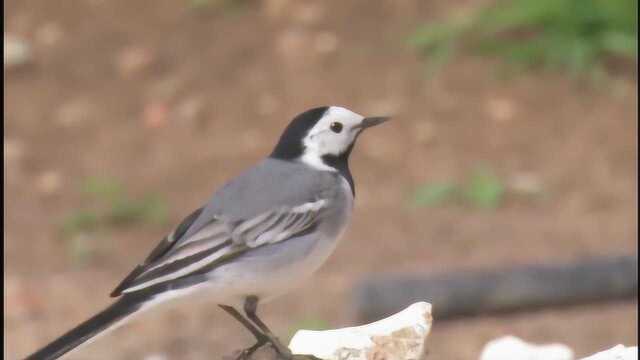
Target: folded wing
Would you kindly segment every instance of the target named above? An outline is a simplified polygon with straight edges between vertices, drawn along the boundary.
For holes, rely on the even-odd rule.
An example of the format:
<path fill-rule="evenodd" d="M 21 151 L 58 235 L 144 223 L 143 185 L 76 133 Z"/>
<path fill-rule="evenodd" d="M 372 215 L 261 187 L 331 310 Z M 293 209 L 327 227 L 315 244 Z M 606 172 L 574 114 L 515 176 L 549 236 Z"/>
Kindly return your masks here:
<path fill-rule="evenodd" d="M 115 296 L 143 289 L 156 284 L 170 282 L 204 269 L 211 270 L 225 262 L 258 247 L 283 241 L 313 230 L 327 204 L 327 200 L 321 199 L 300 204 L 294 207 L 279 207 L 250 218 L 237 221 L 229 221 L 222 215 L 211 218 L 206 224 L 186 238 L 183 237 L 191 225 L 203 210 L 198 210 L 185 219 L 174 232 L 163 239 L 142 264 L 137 267 L 118 285 L 111 295 Z"/>

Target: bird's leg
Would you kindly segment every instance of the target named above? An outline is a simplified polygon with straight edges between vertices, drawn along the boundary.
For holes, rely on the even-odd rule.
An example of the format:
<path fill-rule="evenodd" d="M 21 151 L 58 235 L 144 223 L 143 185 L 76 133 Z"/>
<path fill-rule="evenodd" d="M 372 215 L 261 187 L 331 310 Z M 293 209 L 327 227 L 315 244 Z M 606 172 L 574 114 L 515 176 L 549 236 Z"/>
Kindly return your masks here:
<path fill-rule="evenodd" d="M 237 358 L 238 360 L 243 359 L 248 359 L 250 355 L 254 353 L 258 349 L 264 345 L 268 342 L 270 342 L 270 338 L 258 329 L 250 321 L 245 318 L 234 308 L 230 306 L 226 305 L 219 305 L 222 309 L 233 317 L 241 323 L 247 329 L 253 334 L 256 339 L 256 343 L 252 346 L 242 351 Z"/>
<path fill-rule="evenodd" d="M 243 325 L 248 330 L 253 334 L 257 341 L 265 338 L 265 334 L 258 329 L 249 321 L 240 314 L 236 309 L 231 306 L 225 305 L 219 305 L 221 308 L 233 317 Z"/>
<path fill-rule="evenodd" d="M 269 342 L 265 339 L 264 341 L 258 340 L 255 344 L 250 347 L 243 350 L 240 353 L 236 358 L 236 360 L 250 360 L 252 354 L 257 350 Z"/>
<path fill-rule="evenodd" d="M 286 359 L 293 359 L 292 355 L 289 349 L 281 343 L 279 339 L 275 336 L 262 320 L 259 319 L 256 313 L 258 301 L 258 297 L 254 296 L 250 296 L 245 299 L 244 308 L 245 313 L 248 319 L 252 321 L 263 333 L 268 339 L 271 344 L 279 354 Z"/>

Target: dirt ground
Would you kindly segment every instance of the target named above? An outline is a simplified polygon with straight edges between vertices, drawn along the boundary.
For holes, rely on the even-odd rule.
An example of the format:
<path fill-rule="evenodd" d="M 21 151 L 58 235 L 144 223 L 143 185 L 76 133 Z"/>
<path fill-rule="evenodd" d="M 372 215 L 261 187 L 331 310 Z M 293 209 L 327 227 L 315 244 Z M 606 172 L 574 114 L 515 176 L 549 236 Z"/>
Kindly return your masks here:
<path fill-rule="evenodd" d="M 343 105 L 363 114 L 394 114 L 394 121 L 360 139 L 351 161 L 358 192 L 353 222 L 334 255 L 308 285 L 261 308 L 264 319 L 284 338 L 301 325 L 320 321 L 333 328 L 354 324 L 349 292 L 354 281 L 381 272 L 438 272 L 453 269 L 572 260 L 591 256 L 637 252 L 637 75 L 623 73 L 598 86 L 587 86 L 561 74 L 527 73 L 504 82 L 496 77 L 494 62 L 467 56 L 455 60 L 434 77 L 425 77 L 424 65 L 405 41 L 418 24 L 474 6 L 478 2 L 418 1 L 270 1 L 192 8 L 189 1 L 87 1 L 5 1 L 5 31 L 23 37 L 32 44 L 33 63 L 5 73 L 4 202 L 4 331 L 5 358 L 17 360 L 109 303 L 108 293 L 166 232 L 229 178 L 267 154 L 288 120 L 303 109 L 326 104 Z M 474 359 L 488 340 L 508 333 L 536 342 L 564 342 L 582 356 L 617 344 L 637 344 L 637 301 L 438 322 L 429 340 L 430 359 Z M 149 313 L 75 353 L 69 359 L 141 359 L 158 353 L 172 359 L 216 359 L 250 343 L 252 338 L 213 304 L 202 303 Z M 143 225 L 114 230 L 94 238 L 99 253 L 83 266 L 74 261 L 58 231 L 62 217 L 84 204 L 77 187 L 90 175 L 120 178 L 134 196 L 151 191 L 162 194 L 170 206 L 167 226 Z M 534 200 L 510 197 L 495 211 L 456 206 L 414 208 L 407 203 L 413 190 L 428 181 L 461 180 L 478 164 L 486 164 L 508 183 L 524 178 L 542 185 L 545 195 Z"/>

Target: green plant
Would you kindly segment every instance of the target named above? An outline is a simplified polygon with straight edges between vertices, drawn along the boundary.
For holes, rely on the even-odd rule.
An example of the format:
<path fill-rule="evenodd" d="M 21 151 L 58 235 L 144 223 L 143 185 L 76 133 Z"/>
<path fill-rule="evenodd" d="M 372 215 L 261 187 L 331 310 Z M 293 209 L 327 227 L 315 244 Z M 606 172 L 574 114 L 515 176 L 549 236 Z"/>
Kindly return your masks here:
<path fill-rule="evenodd" d="M 140 198 L 133 199 L 127 194 L 123 185 L 115 179 L 95 177 L 90 177 L 81 186 L 81 192 L 90 205 L 85 208 L 75 209 L 65 216 L 60 224 L 61 231 L 66 240 L 70 255 L 81 264 L 92 254 L 94 249 L 90 241 L 91 237 L 87 236 L 109 228 L 117 228 L 142 223 L 164 224 L 167 219 L 167 207 L 164 201 L 155 195 L 146 195 Z"/>
<path fill-rule="evenodd" d="M 492 6 L 481 9 L 470 15 L 423 26 L 409 40 L 429 60 L 432 67 L 437 67 L 444 63 L 460 48 L 463 41 L 475 53 L 497 55 L 519 68 L 539 66 L 550 69 L 566 69 L 573 75 L 588 73 L 597 74 L 603 71 L 605 59 L 612 57 L 637 60 L 637 0 L 502 0 Z"/>
<path fill-rule="evenodd" d="M 228 12 L 235 12 L 244 9 L 248 4 L 248 0 L 187 0 L 188 7 L 196 11 L 209 10 L 222 10 Z"/>
<path fill-rule="evenodd" d="M 459 191 L 459 187 L 457 184 L 449 183 L 429 183 L 421 186 L 416 190 L 413 196 L 413 204 L 420 206 L 434 206 L 441 205 L 453 199 Z"/>
<path fill-rule="evenodd" d="M 88 177 L 81 185 L 81 190 L 84 194 L 104 200 L 108 201 L 114 198 L 120 197 L 124 192 L 124 187 L 118 180 L 106 177 Z"/>
<path fill-rule="evenodd" d="M 109 211 L 105 214 L 105 218 L 109 224 L 117 226 L 124 226 L 142 222 L 161 224 L 165 222 L 167 217 L 167 209 L 165 203 L 155 195 L 147 195 L 140 199 L 131 199 L 123 197 L 115 199 L 111 204 Z"/>
<path fill-rule="evenodd" d="M 76 234 L 81 233 L 94 231 L 98 227 L 99 221 L 99 216 L 94 211 L 83 209 L 78 209 L 65 216 L 61 224 L 61 230 L 66 237 L 72 237 Z"/>
<path fill-rule="evenodd" d="M 490 209 L 497 208 L 502 203 L 505 193 L 505 186 L 501 180 L 485 167 L 480 167 L 471 173 L 468 179 L 462 183 L 448 182 L 427 183 L 419 187 L 414 193 L 412 199 L 413 206 L 438 206 L 450 203 L 456 203 L 477 208 Z"/>
<path fill-rule="evenodd" d="M 505 191 L 505 187 L 500 179 L 492 173 L 484 168 L 480 168 L 473 173 L 468 181 L 465 185 L 463 190 L 464 198 L 476 207 L 483 208 L 497 208 L 502 201 Z"/>

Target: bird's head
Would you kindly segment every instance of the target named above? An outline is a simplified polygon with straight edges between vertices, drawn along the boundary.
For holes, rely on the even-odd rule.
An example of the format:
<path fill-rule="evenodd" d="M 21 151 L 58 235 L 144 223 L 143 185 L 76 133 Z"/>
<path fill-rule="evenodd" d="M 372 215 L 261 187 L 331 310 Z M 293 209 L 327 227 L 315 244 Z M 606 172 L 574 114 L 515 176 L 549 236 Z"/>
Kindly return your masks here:
<path fill-rule="evenodd" d="M 286 160 L 298 160 L 318 169 L 331 169 L 344 162 L 344 166 L 358 137 L 365 129 L 382 123 L 388 120 L 388 117 L 365 117 L 342 107 L 334 106 L 326 106 L 311 109 L 296 116 L 287 127 L 281 136 L 279 141 L 270 157 Z"/>

